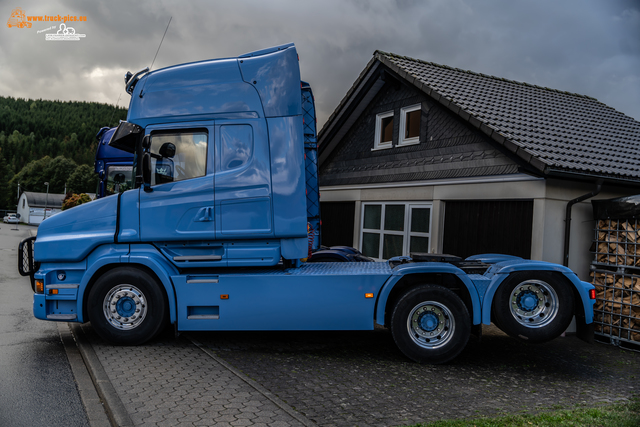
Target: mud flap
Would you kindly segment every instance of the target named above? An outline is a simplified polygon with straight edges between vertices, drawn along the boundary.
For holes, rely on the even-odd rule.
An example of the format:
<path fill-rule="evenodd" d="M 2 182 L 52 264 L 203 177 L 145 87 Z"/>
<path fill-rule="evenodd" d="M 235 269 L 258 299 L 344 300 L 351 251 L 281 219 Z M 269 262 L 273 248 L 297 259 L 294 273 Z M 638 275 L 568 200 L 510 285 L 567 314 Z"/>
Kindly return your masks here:
<path fill-rule="evenodd" d="M 595 323 L 586 324 L 584 317 L 576 315 L 576 336 L 580 339 L 592 345 L 595 341 L 594 335 Z"/>

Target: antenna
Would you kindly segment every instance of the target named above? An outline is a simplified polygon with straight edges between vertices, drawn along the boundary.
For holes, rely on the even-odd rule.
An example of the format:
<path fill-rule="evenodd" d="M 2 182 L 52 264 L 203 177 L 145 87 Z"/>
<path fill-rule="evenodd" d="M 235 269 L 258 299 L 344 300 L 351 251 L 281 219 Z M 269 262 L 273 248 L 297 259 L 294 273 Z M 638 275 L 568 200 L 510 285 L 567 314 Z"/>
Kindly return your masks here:
<path fill-rule="evenodd" d="M 157 50 L 151 65 L 149 68 L 151 70 L 154 64 L 160 49 L 169 27 L 170 23 L 172 19 L 172 16 L 171 16 L 164 33 L 159 46 Z"/>
<path fill-rule="evenodd" d="M 114 115 L 117 110 L 118 107 L 117 106 L 121 98 L 121 93 L 120 93 L 117 101 L 115 105 L 114 110 L 112 113 L 112 117 L 111 115 L 110 119 L 107 124 L 109 127 Z"/>
<path fill-rule="evenodd" d="M 162 44 L 167 32 L 172 19 L 172 16 L 171 16 L 168 23 L 162 38 L 155 55 L 151 65 L 148 70 L 151 71 L 156 59 Z M 145 85 L 146 85 L 146 79 L 145 81 L 139 95 L 142 98 L 143 93 Z"/>

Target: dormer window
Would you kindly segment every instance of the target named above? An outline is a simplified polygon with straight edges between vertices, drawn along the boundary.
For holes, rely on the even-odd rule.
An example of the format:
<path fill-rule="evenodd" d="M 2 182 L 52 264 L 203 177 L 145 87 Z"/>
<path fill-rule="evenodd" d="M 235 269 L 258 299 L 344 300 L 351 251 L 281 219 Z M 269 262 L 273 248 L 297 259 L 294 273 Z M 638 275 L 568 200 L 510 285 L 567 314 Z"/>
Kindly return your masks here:
<path fill-rule="evenodd" d="M 376 123 L 374 147 L 371 151 L 375 150 L 391 148 L 393 146 L 392 139 L 393 141 L 394 115 L 393 110 L 388 112 L 382 113 L 376 115 Z"/>
<path fill-rule="evenodd" d="M 400 133 L 398 146 L 411 145 L 420 143 L 421 115 L 421 104 L 414 105 L 402 108 L 400 114 Z"/>

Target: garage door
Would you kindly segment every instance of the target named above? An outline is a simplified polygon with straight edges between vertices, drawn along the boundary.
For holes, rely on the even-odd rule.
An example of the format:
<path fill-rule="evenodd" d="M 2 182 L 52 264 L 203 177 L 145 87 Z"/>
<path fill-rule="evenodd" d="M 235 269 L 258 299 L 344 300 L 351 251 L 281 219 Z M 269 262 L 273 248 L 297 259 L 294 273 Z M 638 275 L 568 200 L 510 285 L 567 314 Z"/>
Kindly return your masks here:
<path fill-rule="evenodd" d="M 533 200 L 520 201 L 447 201 L 445 205 L 445 213 L 443 253 L 464 257 L 484 253 L 498 253 L 530 258 L 531 254 L 533 207 Z"/>

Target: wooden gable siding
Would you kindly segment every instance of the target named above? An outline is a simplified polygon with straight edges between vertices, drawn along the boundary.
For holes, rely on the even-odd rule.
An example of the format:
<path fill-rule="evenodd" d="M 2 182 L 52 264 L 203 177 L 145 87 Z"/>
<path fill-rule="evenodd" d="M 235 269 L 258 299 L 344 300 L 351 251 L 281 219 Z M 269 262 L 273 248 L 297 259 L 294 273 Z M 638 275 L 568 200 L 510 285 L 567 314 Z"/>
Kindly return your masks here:
<path fill-rule="evenodd" d="M 418 90 L 392 81 L 384 86 L 320 168 L 320 185 L 326 186 L 394 182 L 510 174 L 517 173 L 517 165 L 495 148 L 484 134 L 470 127 Z M 420 144 L 397 148 L 400 126 L 400 108 L 418 104 L 422 105 Z M 373 151 L 376 120 L 376 114 L 392 110 L 394 114 L 393 148 Z"/>

